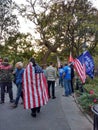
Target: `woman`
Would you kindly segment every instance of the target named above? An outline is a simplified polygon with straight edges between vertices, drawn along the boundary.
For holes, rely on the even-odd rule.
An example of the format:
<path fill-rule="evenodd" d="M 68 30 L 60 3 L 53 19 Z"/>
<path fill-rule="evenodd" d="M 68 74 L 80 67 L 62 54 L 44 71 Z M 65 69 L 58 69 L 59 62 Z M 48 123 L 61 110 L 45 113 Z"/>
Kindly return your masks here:
<path fill-rule="evenodd" d="M 15 108 L 18 106 L 18 103 L 21 96 L 23 100 L 22 86 L 22 79 L 24 71 L 23 64 L 22 62 L 17 62 L 16 65 L 16 69 L 14 73 L 15 77 L 15 83 L 17 87 L 17 95 L 15 101 L 15 102 L 12 107 Z"/>
<path fill-rule="evenodd" d="M 42 69 L 39 65 L 35 63 L 35 59 L 33 57 L 32 59 L 31 57 L 30 62 L 27 66 L 24 72 L 23 77 L 23 87 L 24 107 L 26 109 L 31 109 L 31 115 L 32 117 L 36 117 L 36 112 L 38 112 L 39 114 L 40 110 L 40 107 L 44 105 L 48 102 L 48 95 L 47 82 L 44 74 Z"/>

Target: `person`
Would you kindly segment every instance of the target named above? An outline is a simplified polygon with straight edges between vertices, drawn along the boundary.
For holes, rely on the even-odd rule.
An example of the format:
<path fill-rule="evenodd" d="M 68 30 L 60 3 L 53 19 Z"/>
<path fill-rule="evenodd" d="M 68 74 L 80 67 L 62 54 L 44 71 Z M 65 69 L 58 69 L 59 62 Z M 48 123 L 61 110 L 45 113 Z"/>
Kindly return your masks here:
<path fill-rule="evenodd" d="M 52 67 L 55 65 L 51 62 L 50 61 L 50 66 L 46 68 L 46 75 L 48 84 L 48 88 L 49 98 L 51 97 L 50 92 L 50 87 L 52 87 L 52 99 L 55 99 L 56 98 L 55 93 L 55 83 L 57 75 L 55 67 Z"/>
<path fill-rule="evenodd" d="M 1 99 L 0 104 L 3 104 L 5 100 L 5 87 L 7 86 L 8 91 L 11 104 L 13 101 L 13 95 L 12 86 L 13 74 L 12 73 L 13 69 L 12 64 L 11 66 L 8 62 L 8 58 L 4 58 L 4 61 L 1 63 L 0 68 L 0 79 L 1 93 Z"/>
<path fill-rule="evenodd" d="M 42 67 L 43 72 L 46 78 L 46 67 L 45 63 Z"/>
<path fill-rule="evenodd" d="M 59 84 L 62 88 L 64 85 L 64 80 L 63 75 L 64 69 L 63 71 L 63 66 L 62 64 L 58 70 L 59 78 Z"/>
<path fill-rule="evenodd" d="M 74 77 L 74 72 L 73 63 L 69 63 L 71 64 L 69 65 L 71 69 L 71 85 L 72 93 L 74 93 L 73 81 Z"/>
<path fill-rule="evenodd" d="M 15 83 L 17 87 L 17 94 L 14 104 L 13 103 L 12 107 L 15 108 L 18 106 L 18 103 L 21 96 L 23 101 L 22 85 L 22 79 L 24 71 L 23 64 L 22 62 L 17 62 L 16 65 L 16 69 L 14 73 L 15 77 Z"/>
<path fill-rule="evenodd" d="M 34 58 L 31 58 L 29 63 L 24 71 L 23 78 L 23 88 L 24 106 L 25 109 L 31 109 L 31 115 L 32 117 L 36 117 L 36 114 L 40 112 L 41 107 L 46 104 L 47 104 L 48 100 L 48 91 L 47 82 L 45 76 L 41 67 L 36 63 Z"/>
<path fill-rule="evenodd" d="M 3 61 L 1 57 L 0 58 L 0 66 L 2 62 Z M 1 85 L 0 87 L 0 92 L 1 90 Z"/>
<path fill-rule="evenodd" d="M 64 71 L 64 74 L 63 72 L 64 78 L 64 84 L 65 94 L 62 96 L 67 96 L 71 95 L 72 92 L 71 87 L 71 69 L 68 64 L 65 64 L 64 69 L 63 67 Z"/>
<path fill-rule="evenodd" d="M 1 57 L 0 58 L 0 66 L 2 62 L 3 61 Z"/>

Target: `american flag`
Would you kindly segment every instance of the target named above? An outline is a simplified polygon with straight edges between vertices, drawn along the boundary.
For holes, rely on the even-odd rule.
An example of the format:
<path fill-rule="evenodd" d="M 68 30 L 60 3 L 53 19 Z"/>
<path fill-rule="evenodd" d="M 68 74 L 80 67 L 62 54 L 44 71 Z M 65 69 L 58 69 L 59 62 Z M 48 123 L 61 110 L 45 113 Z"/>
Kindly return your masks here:
<path fill-rule="evenodd" d="M 74 60 L 74 67 L 79 76 L 81 81 L 83 82 L 81 83 L 85 83 L 86 77 L 86 70 L 84 60 L 83 54 L 82 53 L 79 57 Z"/>
<path fill-rule="evenodd" d="M 69 62 L 74 62 L 74 60 L 72 56 L 72 53 L 70 51 L 70 55 L 68 61 Z"/>
<path fill-rule="evenodd" d="M 24 72 L 23 77 L 23 91 L 24 103 L 24 107 L 25 109 L 29 109 L 45 105 L 46 103 L 47 105 L 48 99 L 48 91 L 47 82 L 43 72 L 40 66 L 36 65 L 37 66 L 33 67 L 31 61 L 27 66 Z"/>

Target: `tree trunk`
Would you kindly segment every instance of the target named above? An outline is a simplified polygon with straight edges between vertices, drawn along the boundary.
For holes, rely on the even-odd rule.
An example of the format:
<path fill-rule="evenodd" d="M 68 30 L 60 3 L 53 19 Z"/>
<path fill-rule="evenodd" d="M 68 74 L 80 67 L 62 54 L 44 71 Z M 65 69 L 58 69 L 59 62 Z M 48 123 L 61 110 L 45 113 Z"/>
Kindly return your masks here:
<path fill-rule="evenodd" d="M 48 50 L 45 54 L 43 58 L 42 59 L 42 64 L 46 64 L 47 62 L 47 60 L 52 51 L 50 50 Z"/>

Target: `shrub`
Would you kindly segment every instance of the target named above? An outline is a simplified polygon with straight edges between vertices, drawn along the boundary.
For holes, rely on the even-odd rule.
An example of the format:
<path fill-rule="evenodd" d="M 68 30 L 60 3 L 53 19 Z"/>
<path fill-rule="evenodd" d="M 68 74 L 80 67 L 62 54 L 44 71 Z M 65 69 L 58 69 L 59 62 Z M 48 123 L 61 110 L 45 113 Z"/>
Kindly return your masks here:
<path fill-rule="evenodd" d="M 85 93 L 87 92 L 83 93 L 84 94 L 80 95 L 80 97 L 78 97 L 78 100 L 80 104 L 83 108 L 85 111 L 91 111 L 91 108 L 93 105 L 98 103 L 98 95 L 97 95 L 94 93 L 90 94 L 92 93 Z"/>

